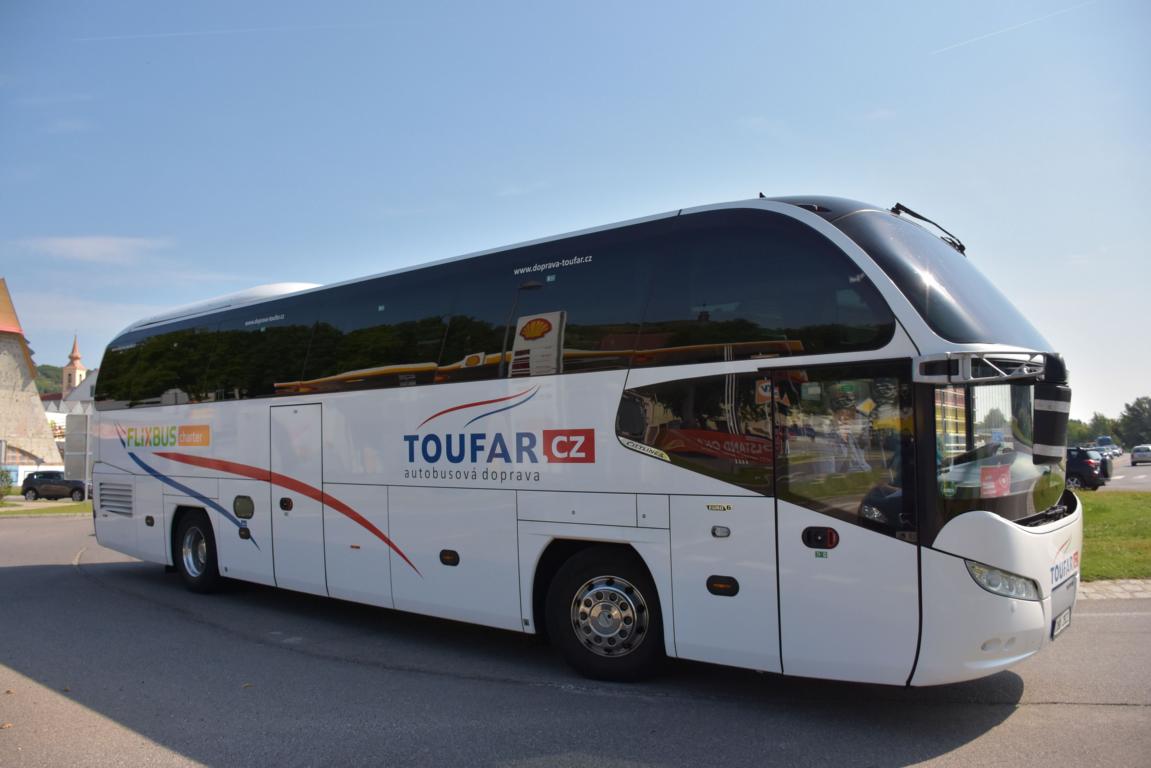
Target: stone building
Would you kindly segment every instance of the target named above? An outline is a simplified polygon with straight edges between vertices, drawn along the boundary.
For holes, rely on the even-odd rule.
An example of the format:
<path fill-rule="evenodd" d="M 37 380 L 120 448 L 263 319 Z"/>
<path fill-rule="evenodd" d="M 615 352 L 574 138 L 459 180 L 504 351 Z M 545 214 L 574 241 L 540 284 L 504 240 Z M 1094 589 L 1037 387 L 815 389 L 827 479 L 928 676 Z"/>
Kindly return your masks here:
<path fill-rule="evenodd" d="M 0 444 L 4 445 L 0 464 L 14 471 L 14 480 L 19 480 L 28 469 L 45 465 L 57 467 L 62 465 L 62 456 L 54 439 L 35 385 L 37 374 L 30 349 L 26 340 L 4 278 L 0 278 Z"/>

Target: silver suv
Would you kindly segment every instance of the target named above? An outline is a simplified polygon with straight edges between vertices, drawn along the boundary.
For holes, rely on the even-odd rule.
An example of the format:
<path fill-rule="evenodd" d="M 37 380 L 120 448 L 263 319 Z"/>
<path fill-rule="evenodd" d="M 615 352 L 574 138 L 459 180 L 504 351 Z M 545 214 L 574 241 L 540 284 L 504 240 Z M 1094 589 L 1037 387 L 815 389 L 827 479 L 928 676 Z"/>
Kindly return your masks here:
<path fill-rule="evenodd" d="M 1131 466 L 1137 466 L 1140 462 L 1151 463 L 1151 445 L 1136 445 L 1131 451 L 1130 456 L 1130 460 Z"/>

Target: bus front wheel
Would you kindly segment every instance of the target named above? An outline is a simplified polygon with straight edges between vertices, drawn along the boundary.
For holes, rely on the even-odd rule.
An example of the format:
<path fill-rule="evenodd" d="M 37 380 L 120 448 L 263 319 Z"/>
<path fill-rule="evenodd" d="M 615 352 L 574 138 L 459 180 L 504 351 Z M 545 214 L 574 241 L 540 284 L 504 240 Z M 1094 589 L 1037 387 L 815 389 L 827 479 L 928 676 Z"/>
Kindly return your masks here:
<path fill-rule="evenodd" d="M 567 662 L 581 674 L 594 679 L 621 681 L 632 681 L 648 677 L 656 671 L 663 659 L 662 617 L 655 587 L 646 568 L 635 554 L 618 548 L 597 546 L 577 552 L 557 572 L 549 588 L 546 604 L 546 616 L 549 635 Z"/>
<path fill-rule="evenodd" d="M 176 566 L 186 586 L 192 591 L 204 593 L 213 591 L 218 585 L 220 581 L 215 541 L 209 520 L 203 511 L 195 510 L 186 513 L 180 520 L 177 530 L 175 553 Z"/>

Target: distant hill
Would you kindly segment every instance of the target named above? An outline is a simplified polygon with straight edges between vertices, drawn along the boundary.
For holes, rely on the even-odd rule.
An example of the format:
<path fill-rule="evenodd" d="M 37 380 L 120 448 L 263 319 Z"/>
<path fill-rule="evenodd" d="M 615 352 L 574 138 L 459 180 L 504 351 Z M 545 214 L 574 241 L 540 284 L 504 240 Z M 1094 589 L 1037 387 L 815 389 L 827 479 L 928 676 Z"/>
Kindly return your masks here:
<path fill-rule="evenodd" d="M 37 390 L 39 394 L 61 393 L 62 389 L 62 367 L 46 364 L 36 366 L 38 375 L 36 381 Z"/>

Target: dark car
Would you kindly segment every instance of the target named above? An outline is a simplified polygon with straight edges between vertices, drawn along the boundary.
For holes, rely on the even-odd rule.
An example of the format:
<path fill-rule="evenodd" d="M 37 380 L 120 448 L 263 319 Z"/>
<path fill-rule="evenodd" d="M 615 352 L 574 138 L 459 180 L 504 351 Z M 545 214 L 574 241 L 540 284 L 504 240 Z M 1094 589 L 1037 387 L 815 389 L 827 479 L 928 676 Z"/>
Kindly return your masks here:
<path fill-rule="evenodd" d="M 1094 449 L 1080 448 L 1069 448 L 1067 454 L 1066 484 L 1068 488 L 1079 489 L 1096 490 L 1105 484 L 1110 476 L 1110 460 Z"/>
<path fill-rule="evenodd" d="M 85 481 L 66 479 L 62 471 L 38 471 L 27 474 L 22 485 L 21 492 L 25 499 L 29 501 L 34 501 L 39 498 L 52 499 L 66 498 L 70 497 L 73 501 L 83 501 L 87 496 L 87 490 Z"/>

